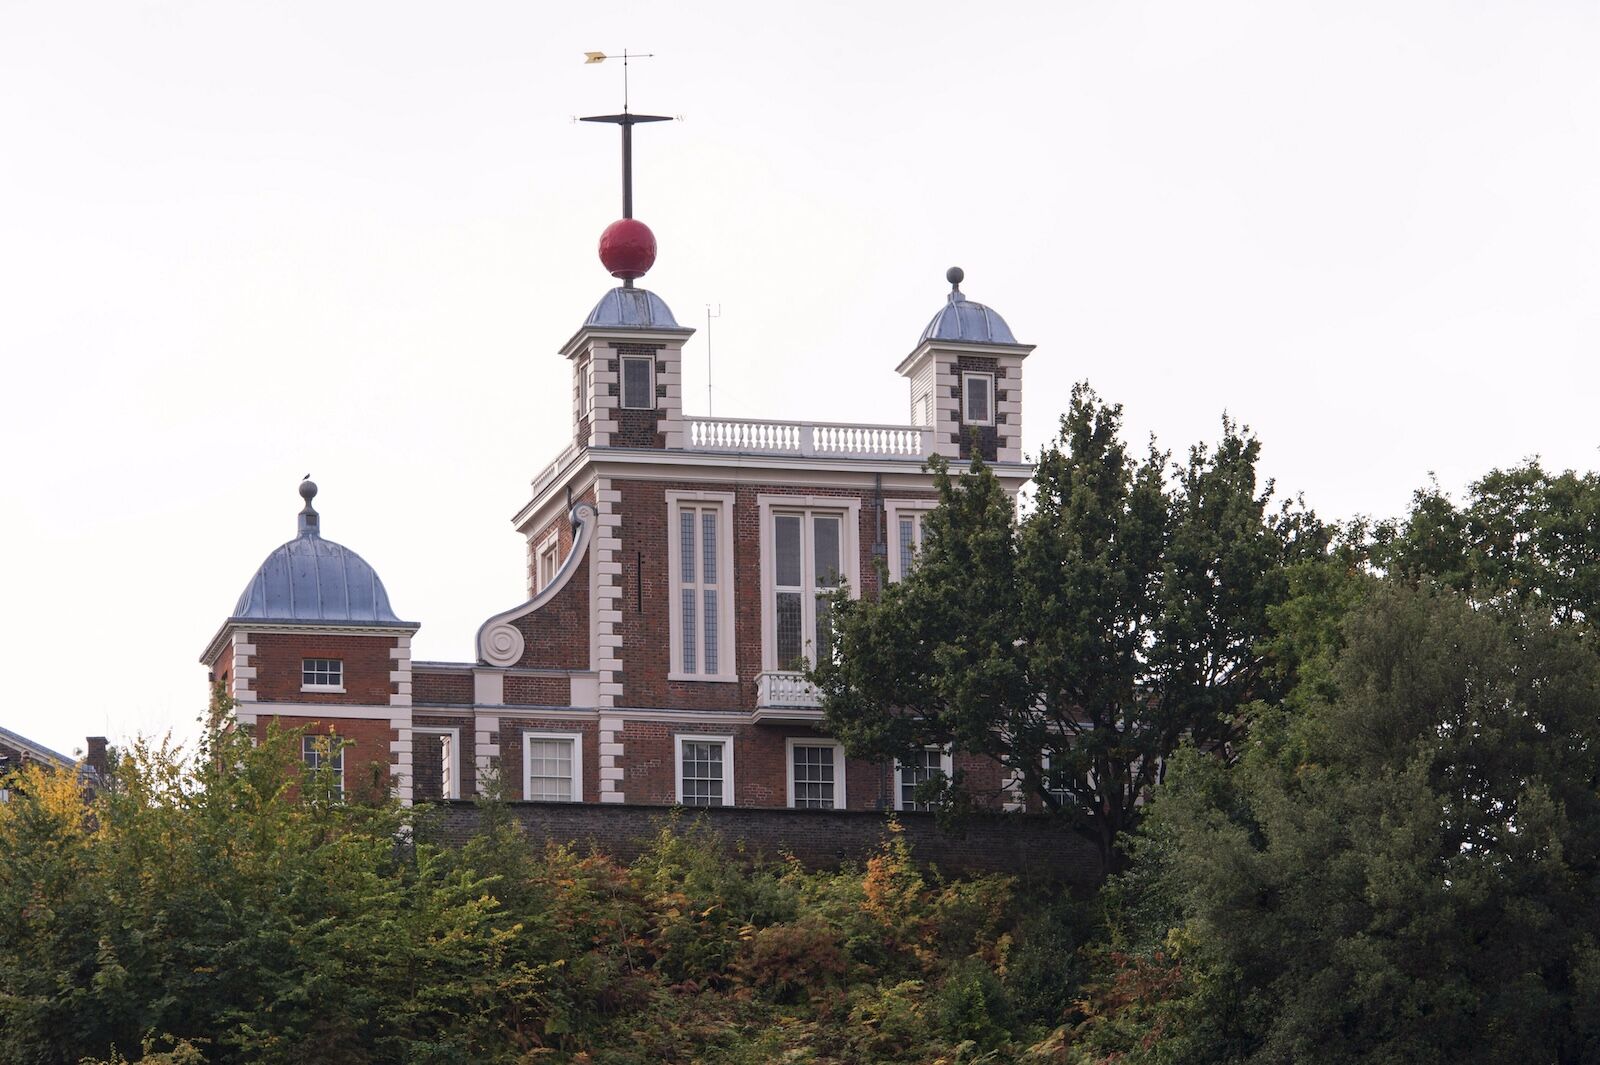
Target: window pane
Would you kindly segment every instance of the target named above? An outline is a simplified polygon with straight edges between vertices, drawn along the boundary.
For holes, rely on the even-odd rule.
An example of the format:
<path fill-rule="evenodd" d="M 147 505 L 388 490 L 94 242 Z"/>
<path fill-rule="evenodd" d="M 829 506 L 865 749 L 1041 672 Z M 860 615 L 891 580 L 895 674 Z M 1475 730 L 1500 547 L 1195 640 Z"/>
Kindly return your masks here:
<path fill-rule="evenodd" d="M 690 673 L 697 672 L 696 638 L 696 591 L 692 588 L 682 588 L 681 593 L 682 616 L 680 628 L 682 635 L 682 657 L 684 671 Z"/>
<path fill-rule="evenodd" d="M 967 421 L 987 423 L 991 420 L 990 405 L 990 395 L 991 379 L 984 375 L 973 375 L 965 379 L 965 392 L 967 403 Z"/>
<path fill-rule="evenodd" d="M 793 749 L 793 773 L 795 804 L 796 808 L 834 809 L 834 748 L 827 746 L 804 746 L 796 745 Z"/>
<path fill-rule="evenodd" d="M 342 685 L 342 660 L 316 659 L 302 659 L 302 685 L 337 686 Z"/>
<path fill-rule="evenodd" d="M 915 548 L 914 539 L 914 525 L 912 517 L 904 516 L 898 520 L 898 540 L 900 575 L 903 578 L 910 573 Z"/>
<path fill-rule="evenodd" d="M 573 797 L 573 761 L 574 741 L 567 739 L 538 739 L 527 741 L 528 757 L 528 800 L 571 801 Z"/>
<path fill-rule="evenodd" d="M 680 563 L 682 580 L 686 583 L 695 582 L 696 564 L 696 554 L 694 544 L 694 511 L 687 509 L 680 512 Z"/>
<path fill-rule="evenodd" d="M 701 525 L 703 568 L 703 582 L 707 585 L 714 585 L 717 580 L 717 567 L 716 548 L 717 542 L 716 527 L 717 515 L 714 510 L 707 509 L 701 512 Z"/>
<path fill-rule="evenodd" d="M 816 628 L 813 649 L 816 661 L 821 661 L 831 656 L 832 641 L 831 630 L 831 603 L 826 596 L 817 596 L 815 607 Z"/>
<path fill-rule="evenodd" d="M 683 794 L 679 801 L 684 805 L 723 806 L 723 756 L 724 746 L 722 742 L 683 741 L 682 746 L 682 770 Z"/>
<path fill-rule="evenodd" d="M 815 576 L 818 587 L 837 587 L 839 583 L 840 559 L 840 542 L 841 520 L 836 516 L 815 516 L 813 520 Z"/>
<path fill-rule="evenodd" d="M 655 399 L 650 394 L 651 369 L 649 360 L 641 358 L 624 358 L 622 362 L 623 376 L 623 407 L 635 409 L 653 409 Z"/>
<path fill-rule="evenodd" d="M 798 587 L 802 584 L 801 547 L 801 518 L 797 515 L 779 515 L 774 518 L 775 531 L 776 584 L 782 587 Z"/>
<path fill-rule="evenodd" d="M 801 594 L 797 592 L 777 592 L 776 597 L 776 645 L 778 666 L 782 669 L 791 669 L 796 667 L 803 653 L 802 630 Z"/>
<path fill-rule="evenodd" d="M 716 674 L 719 670 L 718 617 L 717 593 L 710 588 L 702 592 L 704 599 L 704 650 L 705 670 L 706 674 Z"/>
<path fill-rule="evenodd" d="M 936 749 L 918 751 L 909 761 L 901 763 L 899 783 L 902 809 L 927 811 L 931 809 L 931 803 L 915 801 L 914 796 L 919 785 L 937 775 L 943 776 L 942 752 Z"/>

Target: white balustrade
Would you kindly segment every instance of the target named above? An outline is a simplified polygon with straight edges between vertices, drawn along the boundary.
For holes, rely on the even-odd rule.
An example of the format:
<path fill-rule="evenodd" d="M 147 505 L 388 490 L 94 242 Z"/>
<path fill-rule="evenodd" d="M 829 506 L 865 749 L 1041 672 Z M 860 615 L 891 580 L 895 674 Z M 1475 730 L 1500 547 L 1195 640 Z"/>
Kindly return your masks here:
<path fill-rule="evenodd" d="M 924 427 L 700 418 L 686 418 L 688 429 L 685 447 L 690 450 L 828 457 L 870 458 L 922 458 L 931 452 L 932 430 Z"/>
<path fill-rule="evenodd" d="M 802 673 L 790 671 L 769 671 L 758 675 L 758 705 L 763 708 L 776 707 L 820 708 L 820 694 L 815 686 L 806 681 Z"/>

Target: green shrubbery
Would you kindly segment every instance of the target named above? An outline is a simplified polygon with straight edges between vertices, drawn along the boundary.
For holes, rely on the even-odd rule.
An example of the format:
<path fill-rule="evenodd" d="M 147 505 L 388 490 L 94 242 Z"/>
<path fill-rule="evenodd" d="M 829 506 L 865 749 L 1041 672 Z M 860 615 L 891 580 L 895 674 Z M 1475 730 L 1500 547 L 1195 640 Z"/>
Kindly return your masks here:
<path fill-rule="evenodd" d="M 186 767 L 173 750 L 137 745 L 122 754 L 109 786 L 88 806 L 69 778 L 32 770 L 17 780 L 14 801 L 0 808 L 0 1062 L 115 1062 L 584 1062 L 596 1065 L 673 1062 L 978 1061 L 987 1052 L 1019 1053 L 1058 1021 L 1066 985 L 1046 989 L 1053 946 L 1062 979 L 1075 976 L 1071 937 L 1047 934 L 1019 949 L 1015 930 L 1044 928 L 1007 877 L 946 882 L 917 867 L 898 834 L 865 867 L 818 874 L 791 862 L 753 868 L 691 818 L 670 819 L 632 866 L 565 847 L 532 848 L 502 808 L 487 806 L 482 833 L 458 851 L 408 843 L 426 811 L 328 802 L 326 789 L 298 785 L 298 738 L 275 732 L 259 745 L 223 731 Z M 1065 902 L 1047 910 L 1075 929 L 1083 919 Z"/>

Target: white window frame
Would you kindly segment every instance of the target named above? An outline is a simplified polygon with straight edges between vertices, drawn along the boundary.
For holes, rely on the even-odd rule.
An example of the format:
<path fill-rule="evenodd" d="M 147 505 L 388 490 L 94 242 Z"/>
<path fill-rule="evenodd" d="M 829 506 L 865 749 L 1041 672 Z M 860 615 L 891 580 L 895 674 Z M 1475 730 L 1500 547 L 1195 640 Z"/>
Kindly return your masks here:
<path fill-rule="evenodd" d="M 996 403 L 996 374 L 988 371 L 962 371 L 961 376 L 962 399 L 961 410 L 963 423 L 969 425 L 995 425 Z M 976 378 L 982 378 L 986 380 L 988 391 L 988 417 L 984 419 L 972 418 L 970 404 L 969 381 Z"/>
<path fill-rule="evenodd" d="M 735 594 L 736 568 L 734 564 L 733 516 L 735 497 L 733 493 L 690 491 L 667 491 L 665 495 L 667 507 L 667 550 L 670 593 L 668 607 L 670 651 L 668 680 L 675 681 L 737 683 Z M 679 527 L 681 510 L 685 506 L 715 506 L 719 511 L 717 524 L 718 576 L 718 673 L 686 673 L 682 659 L 682 623 L 681 598 L 682 576 Z M 703 667 L 703 647 L 696 664 Z"/>
<path fill-rule="evenodd" d="M 834 757 L 834 793 L 832 810 L 847 810 L 846 785 L 846 759 L 843 746 L 839 741 L 829 739 L 791 736 L 786 738 L 785 757 L 787 784 L 787 806 L 796 809 L 796 787 L 794 753 L 795 747 L 832 748 Z"/>
<path fill-rule="evenodd" d="M 575 368 L 576 384 L 576 414 L 575 421 L 580 420 L 588 414 L 590 390 L 590 367 L 593 361 L 586 356 L 577 360 Z"/>
<path fill-rule="evenodd" d="M 346 688 L 343 682 L 345 675 L 343 659 L 316 657 L 303 657 L 301 671 L 302 677 L 301 692 L 346 693 Z M 332 671 L 308 669 L 307 664 L 312 662 L 337 663 L 340 680 L 338 684 L 306 683 L 304 678 L 307 672 L 318 672 L 327 673 Z"/>
<path fill-rule="evenodd" d="M 322 754 L 316 747 L 316 741 L 326 739 L 330 747 L 329 760 L 338 764 L 329 767 L 336 771 L 338 792 L 334 798 L 342 803 L 346 794 L 346 761 L 344 757 L 346 749 L 343 745 L 343 738 L 335 733 L 307 733 L 302 736 L 302 748 L 301 757 L 302 765 L 309 769 L 320 769 Z M 314 756 L 319 762 L 313 763 L 308 759 Z"/>
<path fill-rule="evenodd" d="M 899 520 L 909 516 L 914 522 L 914 541 L 916 551 L 920 553 L 923 541 L 923 524 L 926 514 L 938 506 L 937 500 L 886 499 L 884 503 L 888 532 L 888 562 L 889 578 L 891 582 L 898 582 L 907 576 L 901 564 L 899 537 Z"/>
<path fill-rule="evenodd" d="M 461 799 L 461 752 L 459 727 L 413 726 L 411 730 L 413 741 L 412 749 L 413 753 L 412 769 L 414 786 L 415 780 L 415 737 L 421 735 L 429 736 L 436 735 L 446 737 L 448 744 L 449 764 L 447 768 L 442 766 L 446 778 L 443 783 L 442 798 L 448 800 Z"/>
<path fill-rule="evenodd" d="M 758 495 L 761 550 L 762 654 L 763 671 L 776 671 L 780 668 L 777 659 L 775 614 L 775 512 L 804 514 L 809 522 L 811 514 L 834 514 L 842 516 L 840 544 L 842 568 L 841 579 L 847 582 L 851 599 L 860 597 L 860 570 L 859 530 L 861 499 L 857 496 Z M 803 558 L 803 569 L 809 569 L 812 563 Z"/>
<path fill-rule="evenodd" d="M 722 743 L 723 749 L 722 807 L 734 806 L 734 763 L 733 736 L 728 734 L 676 733 L 674 737 L 674 760 L 675 800 L 678 805 L 685 805 L 683 788 L 684 742 L 709 743 Z"/>
<path fill-rule="evenodd" d="M 929 812 L 909 809 L 903 803 L 901 771 L 901 761 L 896 757 L 893 768 L 894 806 L 895 811 L 918 812 Z M 940 768 L 947 780 L 953 778 L 953 752 L 950 746 L 939 747 L 932 745 L 928 745 L 923 748 L 924 751 L 938 751 L 940 755 Z"/>
<path fill-rule="evenodd" d="M 1074 807 L 1077 802 L 1076 796 L 1067 790 L 1046 787 L 1045 790 L 1058 797 L 1065 807 Z M 1041 754 L 1041 771 L 1046 777 L 1047 783 L 1052 761 L 1050 753 L 1045 752 Z M 1092 785 L 1094 777 L 1092 768 L 1088 774 Z"/>
<path fill-rule="evenodd" d="M 532 801 L 556 803 L 564 802 L 583 803 L 583 732 L 534 730 L 524 732 L 522 736 L 522 794 L 525 801 Z M 572 777 L 570 798 L 566 800 L 552 799 L 535 799 L 531 797 L 531 744 L 535 741 L 572 741 Z"/>
<path fill-rule="evenodd" d="M 540 541 L 535 554 L 535 575 L 536 591 L 542 591 L 552 581 L 560 566 L 559 539 L 559 528 L 554 528 Z M 546 559 L 550 558 L 550 564 L 546 573 Z"/>
<path fill-rule="evenodd" d="M 651 410 L 657 409 L 655 370 L 655 360 L 654 356 L 620 355 L 618 362 L 618 405 L 620 409 Z M 646 362 L 648 366 L 646 405 L 628 404 L 626 364 L 632 361 Z"/>

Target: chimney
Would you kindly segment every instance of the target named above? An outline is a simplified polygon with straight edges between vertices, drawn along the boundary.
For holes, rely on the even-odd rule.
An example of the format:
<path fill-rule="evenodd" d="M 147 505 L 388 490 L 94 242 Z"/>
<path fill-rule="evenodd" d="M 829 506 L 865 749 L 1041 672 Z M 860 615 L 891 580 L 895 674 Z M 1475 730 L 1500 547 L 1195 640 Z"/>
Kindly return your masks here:
<path fill-rule="evenodd" d="M 85 764 L 93 771 L 99 781 L 105 780 L 109 776 L 108 743 L 107 738 L 103 736 L 91 736 L 86 738 L 86 753 L 84 759 Z"/>

